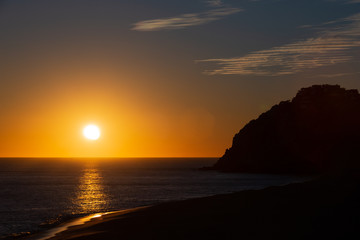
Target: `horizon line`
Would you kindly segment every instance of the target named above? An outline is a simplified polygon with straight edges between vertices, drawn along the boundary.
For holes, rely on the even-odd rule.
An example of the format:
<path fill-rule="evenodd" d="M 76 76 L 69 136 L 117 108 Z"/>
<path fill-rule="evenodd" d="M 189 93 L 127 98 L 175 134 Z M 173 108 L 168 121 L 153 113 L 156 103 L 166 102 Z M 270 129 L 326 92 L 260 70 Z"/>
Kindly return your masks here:
<path fill-rule="evenodd" d="M 104 159 L 140 159 L 138 158 L 147 159 L 161 159 L 170 158 L 174 159 L 187 158 L 220 158 L 221 156 L 220 157 L 216 156 L 204 156 L 202 157 L 0 157 L 0 159 L 95 159 L 99 158 Z"/>

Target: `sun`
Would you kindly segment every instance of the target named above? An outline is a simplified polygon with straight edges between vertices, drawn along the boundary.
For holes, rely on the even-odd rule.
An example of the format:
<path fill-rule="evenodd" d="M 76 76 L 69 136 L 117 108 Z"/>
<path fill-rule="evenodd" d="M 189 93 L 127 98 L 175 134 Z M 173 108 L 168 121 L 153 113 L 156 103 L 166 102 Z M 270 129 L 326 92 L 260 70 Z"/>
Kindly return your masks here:
<path fill-rule="evenodd" d="M 90 140 L 97 140 L 100 136 L 100 130 L 98 126 L 91 124 L 86 126 L 85 126 L 83 130 L 83 133 L 84 137 Z"/>

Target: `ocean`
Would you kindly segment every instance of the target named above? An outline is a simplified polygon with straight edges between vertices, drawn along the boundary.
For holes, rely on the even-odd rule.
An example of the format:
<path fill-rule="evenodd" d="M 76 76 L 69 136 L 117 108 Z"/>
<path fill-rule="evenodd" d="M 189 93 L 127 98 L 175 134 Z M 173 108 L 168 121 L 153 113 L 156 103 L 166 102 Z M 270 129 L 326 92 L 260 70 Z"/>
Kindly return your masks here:
<path fill-rule="evenodd" d="M 47 229 L 70 219 L 95 213 L 120 210 L 155 204 L 168 201 L 187 199 L 234 192 L 249 189 L 260 189 L 270 186 L 281 185 L 305 180 L 304 178 L 293 176 L 221 173 L 213 171 L 198 171 L 197 169 L 204 166 L 209 166 L 216 162 L 216 158 L 184 158 L 90 159 L 16 159 L 0 159 L 0 238 L 25 235 Z"/>

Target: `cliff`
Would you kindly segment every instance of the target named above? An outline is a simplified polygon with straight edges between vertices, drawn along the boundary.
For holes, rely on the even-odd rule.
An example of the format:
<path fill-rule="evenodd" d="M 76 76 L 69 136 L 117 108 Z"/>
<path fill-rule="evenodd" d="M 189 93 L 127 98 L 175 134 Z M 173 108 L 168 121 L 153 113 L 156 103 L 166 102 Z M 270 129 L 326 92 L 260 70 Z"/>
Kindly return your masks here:
<path fill-rule="evenodd" d="M 270 173 L 321 173 L 326 171 L 355 170 L 360 166 L 360 95 L 357 90 L 347 90 L 337 85 L 316 85 L 301 89 L 291 101 L 286 101 L 274 106 L 268 111 L 260 115 L 258 119 L 251 121 L 234 136 L 232 145 L 211 169 L 235 172 Z"/>

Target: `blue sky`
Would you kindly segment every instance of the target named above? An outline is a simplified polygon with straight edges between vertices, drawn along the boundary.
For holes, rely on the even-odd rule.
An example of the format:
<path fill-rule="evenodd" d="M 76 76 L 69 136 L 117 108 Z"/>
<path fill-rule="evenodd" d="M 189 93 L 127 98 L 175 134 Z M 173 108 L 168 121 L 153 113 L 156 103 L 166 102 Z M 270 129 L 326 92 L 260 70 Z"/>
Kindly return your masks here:
<path fill-rule="evenodd" d="M 169 137 L 150 140 L 158 141 L 159 149 L 163 140 L 176 147 L 169 150 L 191 154 L 193 146 L 198 146 L 199 156 L 219 156 L 231 143 L 232 136 L 249 121 L 280 101 L 290 99 L 300 88 L 318 84 L 338 84 L 344 87 L 360 89 L 360 0 L 242 0 L 237 1 L 217 0 L 123 0 L 0 0 L 0 80 L 0 111 L 5 112 L 7 116 L 1 120 L 0 128 L 9 129 L 14 119 L 31 118 L 36 115 L 47 119 L 47 112 L 55 105 L 63 115 L 68 106 L 63 103 L 67 99 L 79 108 L 84 108 L 79 102 L 90 102 L 97 106 L 94 112 L 106 109 L 114 113 L 121 107 L 132 109 L 122 116 L 116 114 L 113 121 L 125 122 L 146 119 L 150 122 L 162 121 L 167 130 L 159 129 L 161 125 L 143 123 L 142 130 L 150 133 L 153 128 Z M 182 143 L 169 136 L 192 131 L 196 133 L 184 136 Z M 188 125 L 182 128 L 175 124 L 180 119 L 187 119 Z M 196 119 L 208 119 L 209 126 L 200 125 Z M 97 101 L 87 98 L 91 94 L 98 96 Z M 29 109 L 34 109 L 36 113 L 31 113 Z"/>

